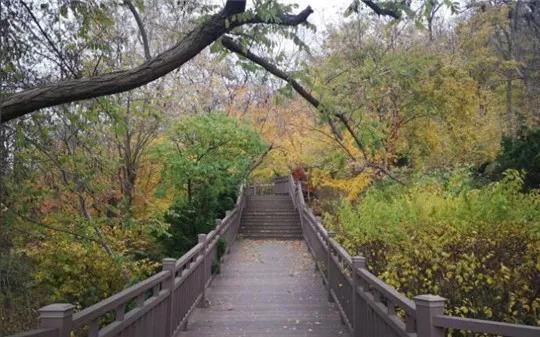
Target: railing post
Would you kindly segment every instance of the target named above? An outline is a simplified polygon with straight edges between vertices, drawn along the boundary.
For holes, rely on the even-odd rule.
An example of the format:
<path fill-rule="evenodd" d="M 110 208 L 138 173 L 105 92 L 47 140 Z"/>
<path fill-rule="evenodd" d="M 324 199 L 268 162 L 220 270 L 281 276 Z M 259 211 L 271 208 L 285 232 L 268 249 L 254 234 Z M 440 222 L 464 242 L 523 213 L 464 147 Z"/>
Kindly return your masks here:
<path fill-rule="evenodd" d="M 235 229 L 235 225 L 233 221 L 232 223 L 232 219 L 229 219 L 228 221 L 229 225 L 233 231 L 234 233 Z M 233 212 L 229 210 L 228 209 L 225 213 L 225 218 L 229 218 L 231 213 Z"/>
<path fill-rule="evenodd" d="M 362 256 L 353 256 L 352 259 L 352 277 L 353 285 L 352 289 L 353 311 L 352 321 L 353 329 L 353 337 L 359 336 L 360 335 L 359 308 L 357 289 L 360 284 L 358 273 L 359 268 L 365 269 L 367 266 L 366 258 Z"/>
<path fill-rule="evenodd" d="M 174 295 L 175 285 L 176 264 L 176 260 L 172 258 L 164 258 L 162 261 L 162 270 L 169 272 L 169 277 L 166 282 L 164 286 L 169 292 L 167 299 L 167 308 L 165 321 L 165 325 L 167 336 L 172 336 L 174 331 L 173 322 Z"/>
<path fill-rule="evenodd" d="M 328 301 L 330 302 L 334 302 L 334 299 L 332 295 L 332 274 L 331 270 L 332 258 L 332 245 L 331 240 L 335 235 L 336 234 L 332 231 L 328 231 L 327 234 L 328 234 L 327 241 L 327 279 Z M 317 217 L 317 222 L 320 222 L 320 217 Z"/>
<path fill-rule="evenodd" d="M 433 318 L 438 315 L 442 315 L 444 312 L 445 302 L 445 298 L 435 295 L 420 295 L 415 297 L 414 298 L 416 309 L 416 314 L 417 336 L 420 337 L 444 337 L 445 333 L 444 329 L 433 326 Z"/>
<path fill-rule="evenodd" d="M 221 228 L 222 220 L 220 219 L 215 219 L 215 227 L 217 231 L 218 236 L 219 235 L 223 235 L 224 231 L 223 232 L 223 228 Z"/>
<path fill-rule="evenodd" d="M 39 324 L 40 328 L 53 328 L 57 329 L 58 333 L 57 337 L 70 337 L 73 321 L 72 319 L 74 306 L 70 304 L 64 303 L 58 303 L 54 304 L 48 305 L 38 310 L 39 314 Z"/>
<path fill-rule="evenodd" d="M 198 305 L 198 307 L 204 308 L 208 306 L 207 304 L 208 304 L 206 297 L 206 284 L 207 280 L 206 280 L 208 264 L 208 259 L 207 252 L 208 244 L 207 239 L 206 241 L 207 235 L 205 234 L 198 234 L 198 242 L 204 244 L 202 245 L 203 263 L 203 272 L 201 278 L 201 287 L 202 291 L 201 295 L 201 299 Z"/>

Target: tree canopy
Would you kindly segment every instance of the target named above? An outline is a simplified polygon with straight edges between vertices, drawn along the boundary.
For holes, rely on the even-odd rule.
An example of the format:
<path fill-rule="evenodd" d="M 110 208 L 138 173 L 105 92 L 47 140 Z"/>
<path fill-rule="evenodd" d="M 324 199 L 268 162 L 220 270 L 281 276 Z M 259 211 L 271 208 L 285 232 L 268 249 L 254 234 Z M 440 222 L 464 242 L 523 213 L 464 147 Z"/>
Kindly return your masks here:
<path fill-rule="evenodd" d="M 538 210 L 540 99 L 540 5 L 539 1 L 343 0 L 304 8 L 276 0 L 227 1 L 222 5 L 210 0 L 88 0 L 80 1 L 2 0 L 0 16 L 0 336 L 33 326 L 37 309 L 52 302 L 72 302 L 78 311 L 156 272 L 163 257 L 179 257 L 197 243 L 197 234 L 208 232 L 234 203 L 241 183 L 268 183 L 295 170 L 305 179 L 306 199 L 337 235 L 336 239 L 352 254 L 365 254 L 371 271 L 406 295 L 433 292 L 449 298 L 448 312 L 454 315 L 539 325 L 540 285 Z M 316 15 L 324 10 L 327 21 Z"/>

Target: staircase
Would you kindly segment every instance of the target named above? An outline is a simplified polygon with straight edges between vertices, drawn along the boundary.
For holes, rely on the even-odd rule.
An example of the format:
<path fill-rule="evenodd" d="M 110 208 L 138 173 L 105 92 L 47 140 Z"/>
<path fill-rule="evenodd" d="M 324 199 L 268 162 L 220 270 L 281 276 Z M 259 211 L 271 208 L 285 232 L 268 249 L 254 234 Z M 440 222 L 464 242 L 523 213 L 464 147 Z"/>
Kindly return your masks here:
<path fill-rule="evenodd" d="M 242 238 L 259 239 L 302 239 L 302 233 L 299 216 L 293 205 L 289 195 L 285 194 L 270 194 L 262 195 L 248 196 L 246 208 L 243 213 L 241 221 L 240 234 Z"/>

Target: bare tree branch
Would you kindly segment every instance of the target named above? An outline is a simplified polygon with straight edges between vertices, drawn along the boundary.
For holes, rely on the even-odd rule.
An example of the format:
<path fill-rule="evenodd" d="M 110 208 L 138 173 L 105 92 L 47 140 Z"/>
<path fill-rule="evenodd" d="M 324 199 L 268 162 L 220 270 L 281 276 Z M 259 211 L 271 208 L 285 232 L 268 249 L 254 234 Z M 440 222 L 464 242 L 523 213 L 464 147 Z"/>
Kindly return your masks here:
<path fill-rule="evenodd" d="M 100 75 L 94 77 L 63 81 L 32 89 L 22 91 L 9 96 L 0 103 L 0 122 L 5 122 L 42 108 L 48 107 L 70 102 L 123 92 L 139 87 L 159 78 L 180 67 L 199 53 L 205 48 L 224 34 L 236 27 L 246 24 L 275 24 L 287 26 L 294 26 L 305 22 L 313 11 L 309 6 L 296 15 L 284 14 L 277 18 L 268 19 L 255 15 L 244 21 L 237 17 L 233 21 L 226 8 L 224 10 L 208 18 L 205 22 L 201 23 L 190 32 L 175 46 L 145 62 L 141 65 L 131 69 Z"/>
<path fill-rule="evenodd" d="M 146 31 L 144 27 L 144 24 L 137 10 L 131 1 L 127 0 L 125 0 L 124 3 L 128 8 L 132 14 L 138 26 L 142 41 L 144 51 L 145 59 L 147 61 L 151 59 L 151 55 L 150 50 L 148 39 Z"/>
<path fill-rule="evenodd" d="M 222 39 L 222 43 L 225 48 L 237 54 L 250 60 L 259 65 L 277 77 L 285 81 L 291 85 L 295 91 L 299 94 L 322 114 L 326 113 L 319 100 L 310 93 L 297 81 L 288 73 L 280 69 L 265 58 L 261 57 L 246 49 L 236 42 L 229 36 L 224 36 Z M 354 130 L 345 114 L 336 112 L 332 115 L 337 118 L 345 127 L 348 132 L 351 136 L 362 153 L 364 161 L 365 161 L 367 166 L 374 168 L 396 181 L 402 184 L 405 184 L 395 177 L 385 168 L 370 161 L 364 145 L 359 137 Z M 337 136 L 336 141 L 340 144 Z M 334 133 L 334 128 L 331 129 Z"/>
<path fill-rule="evenodd" d="M 65 59 L 64 56 L 56 46 L 56 45 L 45 31 L 34 14 L 30 7 L 22 0 L 20 2 L 29 14 L 31 16 L 32 20 L 38 28 L 40 32 L 44 37 L 50 46 L 57 55 L 61 62 L 74 77 L 78 74 L 76 72 Z M 1 111 L 0 114 L 1 117 Z"/>
<path fill-rule="evenodd" d="M 274 144 L 270 144 L 263 154 L 257 159 L 257 161 L 252 164 L 249 168 L 244 175 L 244 179 L 245 179 L 250 176 L 253 171 L 259 166 L 261 165 L 266 157 L 273 148 L 274 150 Z"/>
<path fill-rule="evenodd" d="M 267 60 L 259 56 L 244 48 L 230 37 L 225 35 L 222 39 L 222 43 L 225 48 L 250 60 L 259 65 L 277 77 L 287 82 L 299 94 L 315 108 L 321 113 L 326 114 L 319 100 L 315 97 L 288 73 L 282 70 Z M 359 138 L 355 135 L 346 118 L 342 114 L 334 113 L 333 116 L 340 120 L 351 134 L 359 147 L 367 158 L 363 145 Z M 338 139 L 342 140 L 341 134 L 334 123 L 332 119 L 330 119 L 329 124 L 332 130 Z"/>
<path fill-rule="evenodd" d="M 400 19 L 402 14 L 398 11 L 392 8 L 386 6 L 382 6 L 378 4 L 371 0 L 362 0 L 362 2 L 377 14 L 380 16 L 389 16 L 395 19 Z"/>
<path fill-rule="evenodd" d="M 356 0 L 348 7 L 347 12 L 359 12 L 360 2 L 364 4 L 368 7 L 379 16 L 387 16 L 391 17 L 395 19 L 401 19 L 401 11 L 397 8 L 395 3 L 386 2 L 381 4 L 377 1 L 369 0 Z"/>

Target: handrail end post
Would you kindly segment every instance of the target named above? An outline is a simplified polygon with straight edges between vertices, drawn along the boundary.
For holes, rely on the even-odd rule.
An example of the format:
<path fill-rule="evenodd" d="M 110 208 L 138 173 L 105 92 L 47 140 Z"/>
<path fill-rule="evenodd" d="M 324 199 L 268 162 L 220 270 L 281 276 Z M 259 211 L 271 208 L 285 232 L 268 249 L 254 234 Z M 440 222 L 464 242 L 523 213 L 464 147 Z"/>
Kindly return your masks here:
<path fill-rule="evenodd" d="M 165 318 L 165 328 L 167 332 L 168 336 L 172 336 L 174 328 L 173 327 L 173 321 L 174 293 L 175 287 L 176 265 L 176 259 L 172 258 L 164 258 L 162 261 L 162 270 L 169 272 L 169 277 L 167 278 L 167 282 L 165 286 L 169 291 L 167 299 L 167 314 Z"/>
<path fill-rule="evenodd" d="M 433 317 L 444 314 L 445 303 L 446 299 L 440 296 L 427 294 L 428 295 L 419 295 L 413 298 L 416 306 L 416 317 L 417 337 L 445 337 L 445 329 L 434 326 L 433 321 Z"/>
<path fill-rule="evenodd" d="M 54 303 L 41 308 L 38 310 L 39 314 L 39 324 L 40 328 L 53 328 L 57 329 L 58 333 L 57 337 L 69 337 L 73 326 L 73 311 L 74 307 L 72 304 L 64 303 Z"/>

